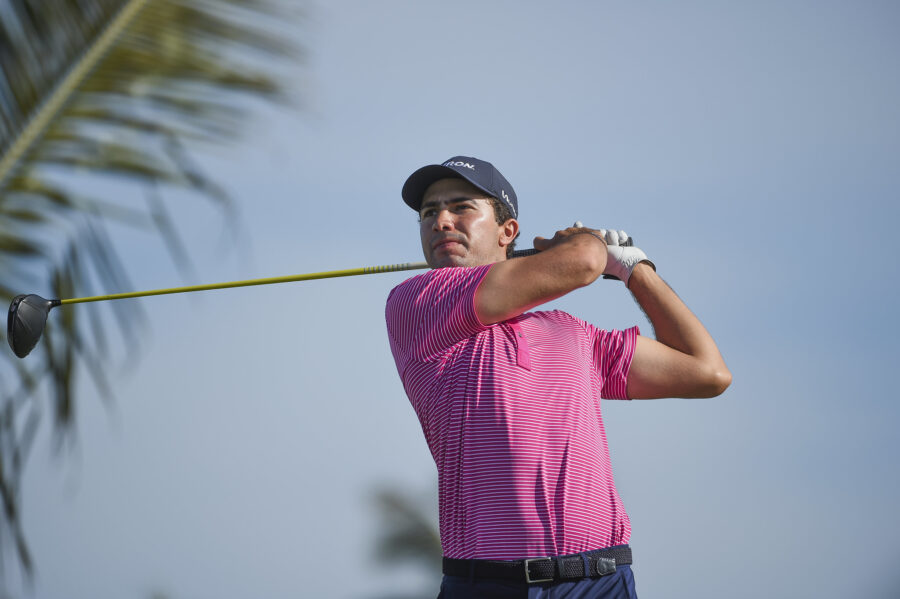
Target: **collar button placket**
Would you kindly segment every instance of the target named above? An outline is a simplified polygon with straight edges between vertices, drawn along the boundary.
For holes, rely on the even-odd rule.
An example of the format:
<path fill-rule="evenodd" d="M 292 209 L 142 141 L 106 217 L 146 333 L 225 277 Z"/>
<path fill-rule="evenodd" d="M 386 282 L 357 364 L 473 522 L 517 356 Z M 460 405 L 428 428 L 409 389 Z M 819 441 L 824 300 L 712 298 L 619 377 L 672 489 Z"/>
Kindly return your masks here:
<path fill-rule="evenodd" d="M 527 339 L 521 326 L 518 322 L 513 321 L 509 321 L 508 324 L 512 330 L 514 335 L 514 340 L 516 347 L 516 361 L 518 366 L 527 370 L 531 370 L 529 348 Z"/>

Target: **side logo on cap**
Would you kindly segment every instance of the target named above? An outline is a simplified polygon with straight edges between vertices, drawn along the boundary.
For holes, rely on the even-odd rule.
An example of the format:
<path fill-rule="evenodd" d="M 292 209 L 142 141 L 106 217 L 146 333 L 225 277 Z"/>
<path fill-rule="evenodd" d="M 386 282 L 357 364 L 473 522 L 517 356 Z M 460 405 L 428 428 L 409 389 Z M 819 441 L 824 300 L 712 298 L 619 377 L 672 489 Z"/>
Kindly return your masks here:
<path fill-rule="evenodd" d="M 475 166 L 471 164 L 465 162 L 459 161 L 447 161 L 441 166 L 447 166 L 464 167 L 475 171 Z"/>

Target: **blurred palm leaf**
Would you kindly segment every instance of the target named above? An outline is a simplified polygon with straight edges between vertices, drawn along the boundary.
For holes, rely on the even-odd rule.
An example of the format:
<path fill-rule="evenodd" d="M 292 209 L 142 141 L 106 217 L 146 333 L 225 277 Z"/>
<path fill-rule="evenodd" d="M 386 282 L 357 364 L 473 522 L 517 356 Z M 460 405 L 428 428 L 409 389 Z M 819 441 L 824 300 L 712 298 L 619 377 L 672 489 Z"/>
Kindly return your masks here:
<path fill-rule="evenodd" d="M 0 0 L 0 300 L 6 301 L 26 289 L 51 297 L 76 297 L 132 288 L 108 232 L 111 227 L 134 227 L 158 235 L 181 268 L 188 261 L 160 193 L 174 188 L 190 189 L 228 213 L 232 206 L 225 192 L 193 165 L 186 149 L 202 142 L 219 144 L 236 138 L 249 106 L 236 101 L 241 95 L 282 102 L 286 95 L 273 70 L 260 67 L 263 57 L 298 58 L 299 48 L 271 31 L 297 12 L 292 0 Z M 48 397 L 53 407 L 56 442 L 63 443 L 72 429 L 75 411 L 75 375 L 83 369 L 106 398 L 110 395 L 104 368 L 111 357 L 107 320 L 96 310 L 55 310 L 40 344 L 24 362 L 3 349 L 0 355 L 0 550 L 12 546 L 25 573 L 31 577 L 33 566 L 21 524 L 19 481 L 41 416 L 37 397 Z M 135 303 L 109 303 L 126 349 L 136 346 L 135 325 L 141 321 Z M 109 198 L 90 194 L 99 178 L 139 183 L 146 189 Z"/>
<path fill-rule="evenodd" d="M 400 595 L 396 593 L 379 597 L 379 599 L 418 599 L 422 597 L 433 597 L 435 588 L 441 583 L 442 551 L 439 532 L 435 526 L 436 516 L 432 512 L 437 501 L 432 492 L 425 498 L 392 487 L 376 490 L 372 497 L 374 506 L 378 513 L 380 528 L 375 541 L 374 554 L 377 561 L 387 566 L 395 567 L 407 564 L 416 566 L 433 578 L 434 587 L 412 595 Z"/>

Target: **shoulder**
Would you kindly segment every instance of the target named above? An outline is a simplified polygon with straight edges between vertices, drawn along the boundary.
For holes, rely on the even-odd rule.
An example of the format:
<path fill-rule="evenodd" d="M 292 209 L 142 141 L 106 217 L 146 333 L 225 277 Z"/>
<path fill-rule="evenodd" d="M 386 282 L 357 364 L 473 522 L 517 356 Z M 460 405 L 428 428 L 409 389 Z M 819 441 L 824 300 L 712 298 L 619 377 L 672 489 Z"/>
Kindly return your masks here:
<path fill-rule="evenodd" d="M 387 300 L 389 304 L 394 301 L 399 297 L 408 292 L 415 289 L 420 288 L 425 278 L 429 277 L 434 271 L 430 271 L 425 273 L 417 275 L 407 279 L 394 287 L 390 292 Z"/>
<path fill-rule="evenodd" d="M 452 296 L 454 291 L 464 292 L 471 287 L 477 287 L 491 266 L 489 265 L 474 267 L 456 267 L 436 269 L 411 277 L 393 288 L 389 294 L 387 301 L 389 306 L 395 302 L 420 298 L 423 294 L 431 296 L 432 300 L 445 297 L 448 295 Z"/>
<path fill-rule="evenodd" d="M 419 322 L 426 322 L 430 325 L 451 326 L 460 322 L 468 323 L 477 328 L 478 319 L 474 314 L 473 296 L 479 284 L 489 269 L 490 265 L 475 267 L 463 267 L 436 269 L 410 278 L 395 287 L 388 296 L 385 311 L 389 329 L 396 328 L 403 328 L 412 334 Z"/>
<path fill-rule="evenodd" d="M 388 332 L 393 342 L 406 357 L 419 361 L 425 361 L 435 358 L 460 341 L 480 332 L 486 327 L 478 320 L 474 306 L 475 291 L 488 269 L 488 265 L 483 267 L 437 269 L 411 278 L 394 288 L 388 297 L 385 312 Z"/>

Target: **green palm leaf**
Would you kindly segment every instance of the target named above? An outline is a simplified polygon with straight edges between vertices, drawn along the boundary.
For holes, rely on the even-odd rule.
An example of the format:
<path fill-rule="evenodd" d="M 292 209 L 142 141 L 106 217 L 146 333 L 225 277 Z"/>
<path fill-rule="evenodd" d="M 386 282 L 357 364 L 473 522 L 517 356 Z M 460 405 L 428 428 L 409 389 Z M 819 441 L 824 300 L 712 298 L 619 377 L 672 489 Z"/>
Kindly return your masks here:
<path fill-rule="evenodd" d="M 373 497 L 382 527 L 376 542 L 375 555 L 379 562 L 395 564 L 411 561 L 416 562 L 432 572 L 440 572 L 442 560 L 442 551 L 439 533 L 435 526 L 435 516 L 423 499 L 393 488 L 385 488 L 377 490 Z"/>
<path fill-rule="evenodd" d="M 18 292 L 40 290 L 55 297 L 75 297 L 132 288 L 107 232 L 110 227 L 134 227 L 155 232 L 180 266 L 188 260 L 160 194 L 174 187 L 192 190 L 221 210 L 232 209 L 227 193 L 191 164 L 186 144 L 234 140 L 247 116 L 234 100 L 241 94 L 278 102 L 286 101 L 284 90 L 272 71 L 260 67 L 259 57 L 299 58 L 298 47 L 268 30 L 291 15 L 287 0 L 0 0 L 0 300 L 9 302 Z M 21 525 L 19 482 L 39 418 L 36 399 L 45 395 L 52 402 L 57 442 L 62 443 L 73 426 L 76 372 L 86 372 L 103 396 L 110 396 L 103 365 L 109 360 L 108 317 L 94 310 L 55 313 L 35 351 L 23 362 L 4 350 L 0 355 L 0 551 L 11 546 L 23 570 L 30 576 L 34 568 Z M 113 177 L 143 186 L 145 191 L 114 198 L 94 197 L 77 183 L 86 171 L 92 177 Z M 135 325 L 141 319 L 135 305 L 112 302 L 108 310 L 128 348 L 136 347 Z"/>
<path fill-rule="evenodd" d="M 394 487 L 383 487 L 375 490 L 370 498 L 375 509 L 379 527 L 373 548 L 374 559 L 385 567 L 415 566 L 434 580 L 434 586 L 419 593 L 401 595 L 394 592 L 378 596 L 378 599 L 418 599 L 435 595 L 433 589 L 438 586 L 441 578 L 442 554 L 439 532 L 436 527 L 437 514 L 433 513 L 438 498 L 432 493 L 423 496 Z"/>

